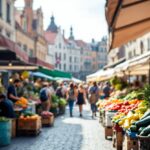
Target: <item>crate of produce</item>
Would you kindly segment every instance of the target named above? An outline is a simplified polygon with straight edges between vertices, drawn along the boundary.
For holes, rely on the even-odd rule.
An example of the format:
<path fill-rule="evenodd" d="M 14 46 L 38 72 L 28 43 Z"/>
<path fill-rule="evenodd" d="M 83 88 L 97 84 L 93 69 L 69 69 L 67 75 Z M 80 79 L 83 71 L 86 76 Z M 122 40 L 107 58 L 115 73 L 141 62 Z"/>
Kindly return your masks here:
<path fill-rule="evenodd" d="M 114 148 L 115 146 L 116 150 L 122 150 L 123 142 L 123 132 L 120 132 L 119 130 L 119 132 L 115 130 L 113 130 L 113 134 L 112 138 L 113 146 Z"/>
<path fill-rule="evenodd" d="M 11 119 L 11 137 L 14 138 L 16 137 L 16 119 Z"/>
<path fill-rule="evenodd" d="M 109 138 L 107 137 L 112 137 L 113 133 L 112 127 L 105 127 L 105 139 Z"/>
<path fill-rule="evenodd" d="M 138 140 L 139 150 L 150 150 L 150 135 L 149 137 L 147 136 L 138 136 Z"/>
<path fill-rule="evenodd" d="M 41 125 L 41 117 L 37 115 L 21 115 L 19 119 L 18 120 L 18 131 L 20 136 L 20 134 L 23 135 L 36 135 L 40 133 Z"/>
<path fill-rule="evenodd" d="M 123 150 L 138 150 L 138 139 L 136 138 L 132 138 L 126 134 L 124 135 L 123 146 Z"/>
<path fill-rule="evenodd" d="M 47 111 L 43 111 L 41 114 L 42 120 L 42 126 L 53 126 L 54 124 L 54 117 L 53 113 Z"/>

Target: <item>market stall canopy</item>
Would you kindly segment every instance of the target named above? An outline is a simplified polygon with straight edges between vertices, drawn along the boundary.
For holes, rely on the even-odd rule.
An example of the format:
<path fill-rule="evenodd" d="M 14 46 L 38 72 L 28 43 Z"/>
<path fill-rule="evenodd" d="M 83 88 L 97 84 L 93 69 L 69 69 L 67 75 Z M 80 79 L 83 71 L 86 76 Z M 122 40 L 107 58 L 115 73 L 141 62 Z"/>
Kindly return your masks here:
<path fill-rule="evenodd" d="M 70 79 L 72 77 L 70 73 L 68 73 L 56 70 L 50 70 L 40 67 L 39 66 L 38 72 L 40 72 L 49 76 L 53 77 L 57 78 L 55 77 L 64 78 L 69 78 Z"/>
<path fill-rule="evenodd" d="M 87 76 L 86 77 L 87 82 L 94 81 L 96 81 L 98 76 L 105 70 L 102 69 L 100 70 L 99 70 L 96 72 Z"/>
<path fill-rule="evenodd" d="M 114 69 L 112 68 L 105 70 L 97 77 L 99 78 L 98 81 L 103 81 L 108 80 L 114 76 Z"/>
<path fill-rule="evenodd" d="M 83 81 L 73 77 L 71 80 L 76 83 L 82 83 Z"/>
<path fill-rule="evenodd" d="M 118 47 L 119 47 L 124 44 L 130 42 L 128 41 L 133 40 L 147 33 L 148 32 L 150 32 L 150 0 L 107 0 L 106 5 L 106 12 L 105 10 L 106 15 L 106 19 L 109 27 L 110 37 L 109 42 L 110 46 L 110 50 L 111 49 Z"/>
<path fill-rule="evenodd" d="M 40 72 L 30 72 L 30 75 L 33 76 L 44 78 L 51 80 L 54 80 L 54 78 L 50 76 L 44 74 Z"/>
<path fill-rule="evenodd" d="M 149 72 L 150 64 L 150 52 L 146 52 L 148 53 L 145 53 L 141 55 L 134 58 L 128 60 L 123 63 L 122 63 L 118 65 L 114 68 L 115 72 L 115 74 L 119 76 L 119 75 L 123 76 L 125 74 L 136 75 L 140 75 L 147 74 L 148 70 Z"/>

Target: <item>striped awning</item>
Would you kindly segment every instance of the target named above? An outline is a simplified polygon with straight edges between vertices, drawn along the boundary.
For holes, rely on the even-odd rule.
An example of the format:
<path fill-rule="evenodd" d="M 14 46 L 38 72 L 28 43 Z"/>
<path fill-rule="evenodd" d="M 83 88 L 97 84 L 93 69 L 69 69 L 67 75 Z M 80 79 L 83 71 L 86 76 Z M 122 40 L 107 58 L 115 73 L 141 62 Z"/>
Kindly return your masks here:
<path fill-rule="evenodd" d="M 132 40 L 133 40 L 149 32 L 150 32 L 150 0 L 107 0 L 106 7 L 106 18 L 109 28 L 109 40 L 110 50 L 117 47 L 121 47 L 120 46 L 125 44 Z"/>

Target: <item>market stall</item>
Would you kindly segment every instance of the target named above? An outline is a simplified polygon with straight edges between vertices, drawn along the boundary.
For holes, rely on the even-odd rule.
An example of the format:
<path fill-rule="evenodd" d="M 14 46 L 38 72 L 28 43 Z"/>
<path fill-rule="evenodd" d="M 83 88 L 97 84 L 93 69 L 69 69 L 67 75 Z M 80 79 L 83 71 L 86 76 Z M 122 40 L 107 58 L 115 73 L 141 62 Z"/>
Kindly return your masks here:
<path fill-rule="evenodd" d="M 100 121 L 104 127 L 105 136 L 106 140 L 108 135 L 112 137 L 112 146 L 116 148 L 118 150 L 127 149 L 127 150 L 131 149 L 136 150 L 147 150 L 150 148 L 150 144 L 147 142 L 150 141 L 150 129 L 149 131 L 150 123 L 150 91 L 150 86 L 148 85 L 144 85 L 146 86 L 142 89 L 134 90 L 133 88 L 132 91 L 119 95 L 118 94 L 114 95 L 112 94 L 109 100 L 100 100 L 97 104 L 99 108 L 100 114 Z"/>
<path fill-rule="evenodd" d="M 18 100 L 13 102 L 9 100 L 7 100 L 11 105 L 14 114 L 13 118 L 0 117 L 0 131 L 5 128 L 7 129 L 3 131 L 3 134 L 0 134 L 0 147 L 3 146 L 7 145 L 11 143 L 11 137 L 15 138 L 15 137 L 19 135 L 26 136 L 38 136 L 41 131 L 42 126 L 43 127 L 50 127 L 54 125 L 54 121 L 55 119 L 58 115 L 62 115 L 65 113 L 66 105 L 67 103 L 65 98 L 60 98 L 55 95 L 55 91 L 51 94 L 51 99 L 48 99 L 48 101 L 51 101 L 51 105 L 50 109 L 45 111 L 43 108 L 41 98 L 41 93 L 40 91 L 42 87 L 46 82 L 48 80 L 55 82 L 53 77 L 43 74 L 45 73 L 36 72 L 22 71 L 17 72 L 19 73 L 13 72 L 10 77 L 9 75 L 8 77 L 9 85 L 14 86 L 15 86 L 13 81 L 18 80 L 19 84 L 18 88 L 16 85 L 15 89 L 17 93 Z M 1 75 L 0 77 L 0 95 L 6 93 L 5 96 L 7 94 L 7 90 L 3 84 L 2 81 L 3 79 Z M 5 102 L 5 98 L 1 99 L 1 100 Z M 38 78 L 33 78 L 33 76 L 35 76 Z M 53 91 L 48 91 L 51 92 Z"/>

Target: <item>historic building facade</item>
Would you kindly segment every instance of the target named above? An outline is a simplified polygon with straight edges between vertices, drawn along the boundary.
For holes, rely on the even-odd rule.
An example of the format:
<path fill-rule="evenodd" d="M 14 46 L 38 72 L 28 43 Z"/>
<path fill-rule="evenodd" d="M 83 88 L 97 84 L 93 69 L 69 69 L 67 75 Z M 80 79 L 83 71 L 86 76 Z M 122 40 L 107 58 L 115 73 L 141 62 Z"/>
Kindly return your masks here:
<path fill-rule="evenodd" d="M 14 14 L 13 16 L 14 12 L 14 1 L 16 0 L 0 0 L 0 34 L 13 41 L 15 41 L 15 23 Z"/>
<path fill-rule="evenodd" d="M 32 40 L 34 42 L 34 48 L 29 49 L 29 57 L 30 63 L 32 63 L 41 66 L 46 67 L 50 69 L 54 68 L 53 64 L 51 64 L 51 58 L 48 54 L 48 44 L 44 36 L 43 23 L 43 13 L 41 8 L 36 9 L 38 10 L 33 10 L 33 0 L 24 0 L 25 4 L 24 8 L 22 10 L 18 10 L 16 9 L 15 13 L 16 21 L 21 30 L 27 35 L 26 38 L 28 38 L 28 39 L 24 45 L 28 45 L 30 48 L 33 43 L 31 42 L 27 42 Z M 17 41 L 17 43 L 23 43 L 25 42 L 22 37 L 22 41 Z M 19 40 L 20 40 L 20 38 L 16 38 Z M 23 38 L 25 36 L 24 34 Z"/>
<path fill-rule="evenodd" d="M 48 43 L 48 52 L 49 54 L 52 58 L 52 63 L 55 64 L 55 68 L 60 70 L 62 71 L 69 72 L 75 75 L 76 74 L 78 74 L 80 70 L 80 50 L 77 45 L 74 39 L 73 34 L 73 30 L 71 27 L 70 31 L 70 35 L 69 39 L 66 39 L 62 33 L 60 26 L 59 28 L 55 23 L 55 19 L 53 15 L 51 18 L 50 24 L 44 34 L 46 39 Z"/>

